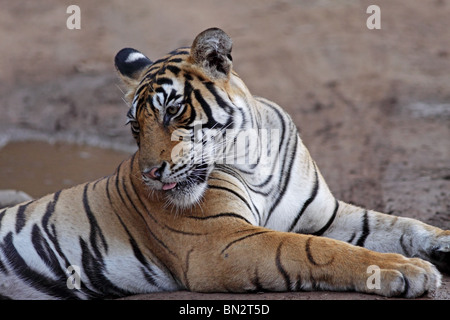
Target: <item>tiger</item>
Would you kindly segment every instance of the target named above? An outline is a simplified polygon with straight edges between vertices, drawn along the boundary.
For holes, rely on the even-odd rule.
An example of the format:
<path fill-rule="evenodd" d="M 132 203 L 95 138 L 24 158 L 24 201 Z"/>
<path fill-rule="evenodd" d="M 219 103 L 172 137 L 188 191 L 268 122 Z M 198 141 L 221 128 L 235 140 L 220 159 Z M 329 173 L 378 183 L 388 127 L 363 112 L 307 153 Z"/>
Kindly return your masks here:
<path fill-rule="evenodd" d="M 182 290 L 197 292 L 277 292 L 323 290 L 360 292 L 390 297 L 414 298 L 436 291 L 441 283 L 441 272 L 450 272 L 450 232 L 413 219 L 388 215 L 337 200 L 332 194 L 318 168 L 302 141 L 294 121 L 280 106 L 266 99 L 252 95 L 232 66 L 232 39 L 220 28 L 210 28 L 197 35 L 191 46 L 176 49 L 155 62 L 136 49 L 124 48 L 115 55 L 115 68 L 126 90 L 124 94 L 129 108 L 126 116 L 137 145 L 137 151 L 119 165 L 114 174 L 0 210 L 0 297 L 7 299 L 110 299 L 145 293 Z M 370 276 L 376 274 L 378 281 L 372 282 Z"/>

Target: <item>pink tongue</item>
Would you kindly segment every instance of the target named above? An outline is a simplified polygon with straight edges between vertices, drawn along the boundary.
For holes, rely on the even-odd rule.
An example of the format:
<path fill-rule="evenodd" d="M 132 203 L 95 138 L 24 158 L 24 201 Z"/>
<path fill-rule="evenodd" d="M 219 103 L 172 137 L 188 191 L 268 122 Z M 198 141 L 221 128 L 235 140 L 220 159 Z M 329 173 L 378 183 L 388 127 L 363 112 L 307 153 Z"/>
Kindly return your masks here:
<path fill-rule="evenodd" d="M 167 183 L 169 184 L 164 184 L 162 188 L 164 190 L 169 190 L 174 188 L 177 184 L 178 183 Z"/>

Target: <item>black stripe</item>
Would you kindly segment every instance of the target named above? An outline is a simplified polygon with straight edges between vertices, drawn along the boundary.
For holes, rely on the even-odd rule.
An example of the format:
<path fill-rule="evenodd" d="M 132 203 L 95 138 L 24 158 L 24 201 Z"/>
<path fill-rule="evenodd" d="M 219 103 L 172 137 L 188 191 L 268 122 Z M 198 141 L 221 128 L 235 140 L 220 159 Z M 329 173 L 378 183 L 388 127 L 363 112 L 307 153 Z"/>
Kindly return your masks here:
<path fill-rule="evenodd" d="M 305 249 L 307 256 L 308 259 L 310 263 L 316 266 L 326 266 L 330 264 L 334 261 L 334 257 L 331 258 L 330 261 L 323 263 L 319 263 L 316 261 L 315 260 L 312 254 L 311 247 L 311 243 L 314 237 L 309 237 L 306 242 Z"/>
<path fill-rule="evenodd" d="M 103 234 L 101 229 L 99 226 L 94 214 L 91 209 L 89 202 L 88 195 L 88 190 L 89 184 L 86 184 L 84 188 L 83 194 L 83 198 L 82 200 L 85 212 L 87 216 L 91 227 L 90 234 L 90 242 L 96 254 L 97 258 L 102 259 L 102 255 L 99 249 L 97 239 L 101 240 L 101 243 L 106 253 L 108 252 L 108 245 L 106 239 Z"/>
<path fill-rule="evenodd" d="M 207 117 L 208 121 L 206 124 L 202 124 L 203 129 L 204 128 L 211 128 L 217 126 L 217 122 L 214 118 L 212 113 L 211 108 L 204 98 L 203 97 L 201 91 L 198 89 L 194 89 L 194 95 L 197 100 L 200 104 Z"/>
<path fill-rule="evenodd" d="M 189 218 L 199 220 L 205 220 L 218 218 L 227 217 L 231 217 L 240 219 L 245 221 L 246 223 L 251 224 L 249 221 L 240 215 L 235 213 L 220 213 L 220 214 L 209 216 L 202 217 L 198 216 L 187 216 L 187 218 Z"/>
<path fill-rule="evenodd" d="M 321 236 L 324 234 L 324 233 L 330 226 L 333 222 L 336 216 L 339 206 L 339 204 L 337 200 L 335 200 L 335 208 L 333 213 L 329 220 L 325 226 L 319 230 L 313 233 L 311 233 L 312 235 Z"/>
<path fill-rule="evenodd" d="M 161 65 L 159 65 L 159 63 L 164 61 L 167 59 L 160 59 L 156 61 L 152 64 L 152 65 L 146 72 L 144 75 L 143 79 L 142 79 L 140 84 L 139 85 L 143 84 L 144 79 L 145 80 L 148 80 L 154 77 L 155 73 L 155 71 L 161 67 Z"/>
<path fill-rule="evenodd" d="M 280 142 L 280 146 L 279 150 L 280 152 L 281 146 L 283 146 L 286 135 L 286 122 L 284 118 L 285 114 L 281 113 L 279 109 L 270 104 L 265 101 L 261 101 L 257 99 L 258 101 L 273 110 L 277 115 L 279 119 L 281 126 Z M 252 186 L 252 191 L 257 192 L 258 189 L 260 189 L 270 183 L 272 179 L 272 175 L 268 175 L 267 179 L 261 183 L 257 185 Z M 273 163 L 276 163 L 276 161 L 280 161 L 281 153 L 279 152 L 277 154 L 277 160 Z M 289 142 L 287 145 L 286 152 L 289 146 Z M 286 157 L 286 153 L 285 154 L 282 158 Z"/>
<path fill-rule="evenodd" d="M 166 61 L 169 63 L 179 63 L 183 61 L 183 59 L 181 58 L 172 58 Z"/>
<path fill-rule="evenodd" d="M 237 180 L 243 185 L 247 188 L 248 187 L 246 183 L 242 177 L 240 176 L 238 172 L 233 170 L 226 166 L 218 165 L 216 165 L 215 170 L 215 171 L 219 171 L 224 173 L 233 177 Z M 218 180 L 216 181 L 221 181 L 236 187 L 236 188 L 240 189 L 243 187 L 227 179 L 216 177 L 212 177 L 212 176 L 208 178 L 209 181 Z"/>
<path fill-rule="evenodd" d="M 93 186 L 92 187 L 92 188 L 94 191 L 98 183 L 102 181 L 109 176 L 104 176 L 106 177 L 101 178 L 94 182 Z"/>
<path fill-rule="evenodd" d="M 255 288 L 252 290 L 248 290 L 248 292 L 260 292 L 264 291 L 263 285 L 261 284 L 260 279 L 258 273 L 258 271 L 257 266 L 255 266 L 254 276 L 250 279 L 251 283 L 253 284 Z"/>
<path fill-rule="evenodd" d="M 195 232 L 185 231 L 177 229 L 174 228 L 167 225 L 165 225 L 165 228 L 170 231 L 176 233 L 191 236 L 203 236 L 208 234 L 208 232 Z"/>
<path fill-rule="evenodd" d="M 160 226 L 160 224 L 156 218 L 148 211 L 134 185 L 133 180 L 128 180 L 122 179 L 122 187 L 124 191 L 127 198 L 128 202 L 132 206 L 134 211 L 139 214 L 139 215 L 143 220 L 145 222 L 144 214 L 137 208 L 134 202 L 131 198 L 127 188 L 126 183 L 127 181 L 131 185 L 133 194 L 136 196 L 140 203 L 141 207 L 145 208 L 145 215 L 151 218 L 156 224 Z M 126 204 L 119 187 L 119 169 L 116 178 L 116 188 L 119 195 L 122 201 L 126 205 Z M 136 154 L 135 152 L 130 163 L 130 172 L 133 172 L 133 165 Z M 160 241 L 154 234 L 150 229 L 147 223 L 145 223 L 148 231 L 154 236 L 156 240 Z"/>
<path fill-rule="evenodd" d="M 53 200 L 47 204 L 46 210 L 41 220 L 42 227 L 49 240 L 53 243 L 54 249 L 57 253 L 63 260 L 66 268 L 70 266 L 71 264 L 61 248 L 56 230 L 56 226 L 53 224 L 49 225 L 51 216 L 52 216 L 55 210 L 55 207 L 60 197 L 61 191 L 59 191 L 53 194 Z"/>
<path fill-rule="evenodd" d="M 295 287 L 295 291 L 302 291 L 302 279 L 299 273 L 297 276 Z"/>
<path fill-rule="evenodd" d="M 0 214 L 0 230 L 2 226 L 2 220 L 4 216 L 7 209 L 5 209 L 1 211 Z"/>
<path fill-rule="evenodd" d="M 312 255 L 310 245 L 311 245 L 312 237 L 311 237 L 307 239 L 305 246 L 305 251 L 307 255 L 308 260 L 314 265 L 318 265 L 317 264 Z"/>
<path fill-rule="evenodd" d="M 370 234 L 368 216 L 368 212 L 366 209 L 364 212 L 363 219 L 362 232 L 359 238 L 356 243 L 357 246 L 364 247 L 365 242 L 368 235 Z"/>
<path fill-rule="evenodd" d="M 215 83 L 213 82 L 207 82 L 203 84 L 205 85 L 205 86 L 208 90 L 214 97 L 218 106 L 231 116 L 233 116 L 236 108 L 234 108 L 227 103 L 217 92 L 217 87 Z M 242 113 L 244 117 L 243 111 L 240 113 Z"/>
<path fill-rule="evenodd" d="M 46 232 L 50 237 L 55 239 L 56 241 L 56 234 L 52 234 L 49 232 L 48 225 L 50 217 L 52 216 L 55 210 L 56 203 L 58 202 L 61 192 L 61 190 L 56 192 L 53 196 L 53 200 L 47 204 L 46 210 L 42 218 L 42 224 Z"/>
<path fill-rule="evenodd" d="M 137 104 L 138 108 L 136 111 L 136 119 L 140 117 L 139 116 L 143 111 L 145 116 L 146 117 L 152 117 L 152 113 L 154 115 L 159 114 L 159 109 L 156 108 L 153 103 L 153 96 L 149 95 L 140 97 Z M 131 127 L 134 131 L 135 132 L 139 132 L 139 124 L 136 120 L 134 123 L 130 121 Z M 160 100 L 158 96 L 156 96 L 158 102 L 160 102 Z M 127 117 L 130 118 L 128 115 L 127 113 Z M 154 91 L 152 87 L 152 91 Z M 132 125 L 135 124 L 135 126 Z"/>
<path fill-rule="evenodd" d="M 56 228 L 54 224 L 50 224 L 50 219 L 53 214 L 55 210 L 56 205 L 59 200 L 62 191 L 61 190 L 53 194 L 53 200 L 47 204 L 46 211 L 43 216 L 41 222 L 44 230 L 48 238 L 53 244 L 54 248 L 59 256 L 64 262 L 64 266 L 66 269 L 72 264 L 66 256 L 61 248 L 58 236 L 56 232 Z M 81 281 L 81 291 L 88 296 L 92 298 L 97 297 L 96 293 L 87 288 L 85 284 Z"/>
<path fill-rule="evenodd" d="M 317 170 L 316 166 L 314 162 L 312 162 L 314 166 L 314 170 L 315 176 L 314 184 L 309 198 L 305 201 L 300 211 L 297 215 L 290 227 L 288 232 L 291 232 L 294 228 L 305 211 L 309 205 L 313 202 L 317 195 L 319 187 L 319 182 Z"/>
<path fill-rule="evenodd" d="M 143 90 L 144 91 L 146 88 L 147 90 L 147 86 L 145 85 L 143 85 L 139 87 L 136 91 L 134 95 L 136 98 L 136 96 L 140 96 Z"/>
<path fill-rule="evenodd" d="M 26 219 L 25 212 L 26 208 L 35 200 L 33 200 L 29 202 L 19 206 L 16 216 L 16 223 L 15 225 L 16 229 L 16 233 L 18 233 L 22 230 L 26 223 Z"/>
<path fill-rule="evenodd" d="M 353 243 L 352 242 L 354 239 L 356 235 L 356 233 L 353 233 L 351 237 L 347 242 L 349 243 Z"/>
<path fill-rule="evenodd" d="M 165 84 L 172 85 L 173 83 L 172 79 L 164 77 L 159 77 L 158 79 L 157 77 L 156 84 L 159 85 L 163 85 Z"/>
<path fill-rule="evenodd" d="M 238 172 L 231 168 L 227 166 L 217 165 L 215 169 L 233 177 L 237 179 L 245 188 L 247 192 L 250 187 L 247 183 Z M 259 211 L 252 198 L 250 197 L 249 199 L 251 203 L 253 209 L 250 209 L 252 214 L 255 218 L 255 221 L 259 221 L 261 220 L 261 216 Z M 209 177 L 209 180 L 216 180 L 223 181 L 237 187 L 238 189 L 242 189 L 242 187 L 237 185 L 229 180 L 227 180 L 220 178 L 213 177 Z M 265 193 L 258 192 L 257 193 L 263 194 Z"/>
<path fill-rule="evenodd" d="M 1 245 L 1 248 L 8 260 L 9 265 L 16 275 L 35 289 L 46 294 L 56 298 L 75 299 L 79 299 L 66 285 L 66 281 L 60 281 L 60 279 L 54 280 L 30 268 L 17 250 L 13 242 L 13 235 L 11 231 L 4 237 L 4 241 Z"/>
<path fill-rule="evenodd" d="M 105 265 L 103 259 L 99 259 L 96 253 L 92 253 L 89 248 L 88 244 L 79 236 L 79 242 L 81 249 L 81 260 L 85 273 L 89 280 L 91 284 L 98 292 L 96 297 L 101 297 L 116 298 L 125 296 L 130 295 L 134 293 L 125 289 L 120 288 L 113 284 L 104 273 L 105 271 Z"/>
<path fill-rule="evenodd" d="M 189 80 L 192 80 L 192 78 L 189 78 L 187 74 L 184 74 L 185 79 L 184 88 L 184 98 L 185 108 L 184 114 L 190 114 L 188 118 L 182 123 L 185 126 L 192 124 L 195 120 L 197 116 L 195 109 L 192 104 L 192 100 L 191 96 L 193 91 L 193 88 Z M 185 128 L 189 130 L 192 128 L 188 127 L 190 128 Z"/>
<path fill-rule="evenodd" d="M 286 286 L 286 291 L 291 291 L 291 280 L 287 272 L 282 265 L 281 260 L 281 248 L 283 243 L 281 241 L 278 247 L 277 246 L 276 257 L 276 265 L 278 270 L 282 276 L 285 282 Z"/>
<path fill-rule="evenodd" d="M 39 227 L 35 224 L 32 228 L 31 237 L 33 246 L 40 258 L 55 276 L 60 281 L 63 283 L 67 281 L 67 276 L 65 272 L 62 268 L 55 253 L 43 235 Z"/>
<path fill-rule="evenodd" d="M 181 70 L 181 69 L 173 65 L 168 65 L 166 68 L 170 71 L 176 76 L 178 75 Z"/>
<path fill-rule="evenodd" d="M 266 106 L 272 109 L 278 116 L 280 120 L 281 126 L 281 136 L 280 134 L 281 139 L 284 139 L 286 136 L 286 124 L 285 117 L 286 115 L 279 110 L 279 109 L 274 106 L 270 104 L 265 101 L 262 101 L 258 99 L 257 100 Z M 280 141 L 280 145 L 284 144 L 282 143 L 284 142 Z M 288 123 L 290 122 L 289 120 Z"/>
<path fill-rule="evenodd" d="M 150 266 L 146 260 L 136 241 L 118 213 L 114 210 L 114 213 L 118 219 L 129 238 L 129 242 L 132 248 L 135 258 L 149 270 L 150 270 Z"/>
<path fill-rule="evenodd" d="M 2 273 L 4 275 L 8 275 L 9 273 L 6 267 L 2 261 L 0 259 L 0 273 Z"/>
<path fill-rule="evenodd" d="M 183 73 L 184 78 L 187 80 L 192 81 L 193 79 L 193 78 L 192 74 L 191 74 L 187 72 Z M 185 92 L 186 94 L 186 91 Z"/>
<path fill-rule="evenodd" d="M 232 241 L 226 246 L 225 247 L 221 252 L 222 255 L 229 247 L 230 247 L 236 243 L 251 237 L 262 234 L 270 232 L 273 232 L 271 231 L 260 231 L 249 235 L 247 235 Z"/>
<path fill-rule="evenodd" d="M 268 213 L 265 223 L 266 226 L 272 214 L 275 209 L 279 204 L 284 196 L 285 192 L 290 181 L 292 169 L 293 164 L 297 150 L 299 137 L 297 135 L 293 135 L 295 140 L 293 151 L 291 154 L 289 163 L 285 171 L 283 172 L 288 172 L 288 174 L 282 174 L 280 175 L 279 186 L 282 182 L 282 181 L 284 177 L 284 182 L 282 187 L 280 191 L 279 192 L 279 196 L 275 201 L 271 207 Z M 289 145 L 290 139 L 287 144 Z M 291 136 L 290 140 L 293 137 Z M 284 162 L 283 165 L 284 167 Z"/>
<path fill-rule="evenodd" d="M 144 266 L 141 270 L 147 282 L 151 285 L 158 287 L 158 283 L 157 285 L 156 280 L 157 277 L 151 266 L 147 261 L 134 238 L 129 233 L 129 242 L 132 248 L 135 258 Z"/>
<path fill-rule="evenodd" d="M 407 245 L 405 244 L 404 235 L 403 233 L 399 240 L 400 244 L 401 247 L 403 251 L 405 256 L 410 257 L 411 255 L 411 254 L 408 249 Z"/>
<path fill-rule="evenodd" d="M 129 242 L 133 250 L 134 255 L 138 261 L 148 269 L 149 269 L 149 267 L 148 263 L 145 258 L 136 241 L 131 235 L 131 234 L 128 229 L 125 225 L 123 225 L 125 229 L 129 236 Z M 121 222 L 122 224 L 122 219 Z"/>
<path fill-rule="evenodd" d="M 157 93 L 163 93 L 164 100 L 162 102 L 157 94 L 156 98 L 158 102 L 161 106 L 164 106 L 166 100 L 167 101 L 168 96 L 166 92 L 162 87 L 159 87 L 155 89 L 156 94 Z M 154 112 L 155 112 L 155 109 L 153 105 L 151 105 Z"/>
<path fill-rule="evenodd" d="M 190 282 L 187 275 L 188 275 L 189 268 L 190 264 L 190 256 L 194 249 L 190 249 L 187 253 L 186 255 L 185 264 L 183 271 L 184 280 L 184 284 L 187 290 L 190 290 Z"/>
<path fill-rule="evenodd" d="M 278 157 L 277 161 L 280 161 L 280 157 L 283 161 L 282 165 L 284 168 L 288 150 L 289 152 L 290 142 L 292 138 L 292 134 L 288 136 L 286 134 L 286 127 L 285 114 L 281 112 L 278 108 L 265 101 L 257 99 L 258 101 L 274 111 L 277 115 L 280 121 L 281 126 L 280 143 L 280 149 L 285 143 L 285 139 L 288 138 L 285 151 L 283 155 L 281 155 L 281 152 L 278 152 L 277 157 Z M 283 187 L 282 192 L 279 192 L 279 196 L 270 210 L 268 216 L 267 216 L 265 225 L 267 225 L 269 219 L 273 211 L 279 203 L 284 195 L 284 191 L 285 191 L 290 178 L 290 173 L 287 176 L 287 181 L 285 181 L 285 185 Z M 273 177 L 278 175 L 269 175 L 266 180 L 259 184 L 251 187 L 251 191 L 255 191 L 265 186 L 271 182 Z M 290 161 L 287 172 L 291 172 L 293 160 L 295 154 L 297 150 L 298 136 L 295 134 L 296 139 L 294 147 L 294 150 L 291 154 Z M 282 179 L 285 176 L 281 173 L 278 185 L 281 185 Z"/>
<path fill-rule="evenodd" d="M 149 234 L 163 247 L 172 255 L 175 257 L 177 257 L 176 253 L 174 252 L 159 238 L 156 235 L 151 229 L 148 224 L 146 219 L 144 218 L 144 214 L 139 210 L 137 208 L 134 203 L 131 199 L 126 188 L 125 184 L 125 180 L 123 180 L 123 187 L 129 201 L 133 207 L 136 213 L 140 216 L 144 223 Z M 146 208 L 138 192 L 136 192 L 136 188 L 134 184 L 133 180 L 130 180 L 130 184 L 133 190 L 132 191 L 139 201 L 142 207 L 145 208 L 145 216 L 150 218 L 157 224 L 159 229 L 163 227 L 153 215 Z M 133 166 L 134 158 L 136 154 L 135 153 L 131 162 L 130 160 L 130 172 L 133 172 Z M 117 182 L 116 185 L 117 191 L 121 197 L 123 201 L 118 184 Z M 118 181 L 119 174 L 117 174 L 117 179 Z"/>
<path fill-rule="evenodd" d="M 121 217 L 113 207 L 112 209 L 114 213 L 118 219 L 129 238 L 129 242 L 132 248 L 135 258 L 145 267 L 141 269 L 145 279 L 152 285 L 158 287 L 157 283 L 155 281 L 155 275 L 150 264 L 147 261 L 145 257 L 139 247 L 139 246 L 124 222 Z M 111 203 L 111 197 L 109 189 L 109 176 L 106 186 L 106 193 L 109 200 Z M 134 154 L 131 162 L 131 166 L 133 160 L 135 155 Z"/>
<path fill-rule="evenodd" d="M 149 284 L 159 288 L 158 283 L 157 285 L 156 280 L 157 276 L 151 268 L 141 268 L 141 271 L 145 279 Z"/>
<path fill-rule="evenodd" d="M 110 180 L 112 176 L 111 176 L 107 178 L 106 185 L 106 195 L 108 199 L 109 203 L 111 203 L 112 205 L 113 202 L 111 197 L 109 183 L 110 185 Z"/>
<path fill-rule="evenodd" d="M 171 101 L 179 99 L 181 96 L 181 95 L 176 93 L 178 92 L 174 89 L 173 88 L 168 96 L 168 98 L 166 102 L 166 105 L 168 105 Z"/>
<path fill-rule="evenodd" d="M 120 199 L 124 206 L 127 207 L 127 203 L 125 201 L 124 197 L 123 197 L 119 187 L 119 183 L 121 179 L 119 177 L 121 176 L 120 173 L 123 163 L 123 162 L 118 166 L 117 171 L 115 178 L 115 188 Z M 135 207 L 133 203 L 131 203 L 133 206 L 136 212 L 137 212 L 137 208 Z M 107 188 L 107 191 L 109 195 L 109 188 Z"/>
<path fill-rule="evenodd" d="M 178 48 L 170 52 L 169 53 L 169 54 L 174 56 L 179 55 L 186 55 L 190 53 L 190 47 L 182 47 Z"/>
<path fill-rule="evenodd" d="M 245 198 L 233 190 L 230 189 L 225 187 L 213 185 L 208 184 L 208 188 L 212 189 L 216 189 L 223 190 L 227 192 L 231 193 L 236 196 L 243 202 L 244 202 L 248 209 L 252 212 L 253 212 L 253 210 L 250 205 Z"/>

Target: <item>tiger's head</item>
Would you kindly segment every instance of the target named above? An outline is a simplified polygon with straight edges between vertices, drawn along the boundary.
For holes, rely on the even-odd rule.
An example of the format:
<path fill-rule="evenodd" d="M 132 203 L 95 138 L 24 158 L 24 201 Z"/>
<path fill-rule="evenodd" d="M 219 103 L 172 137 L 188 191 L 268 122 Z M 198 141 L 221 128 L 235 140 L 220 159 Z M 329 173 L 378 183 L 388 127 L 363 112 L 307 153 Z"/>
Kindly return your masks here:
<path fill-rule="evenodd" d="M 214 168 L 218 145 L 223 146 L 217 139 L 225 130 L 242 127 L 247 120 L 239 112 L 242 107 L 242 98 L 250 94 L 244 84 L 232 70 L 232 41 L 226 33 L 216 27 L 204 31 L 197 36 L 190 48 L 181 48 L 173 51 L 164 57 L 153 62 L 143 54 L 135 49 L 125 48 L 118 52 L 115 58 L 116 69 L 127 89 L 125 96 L 130 106 L 127 116 L 134 137 L 139 147 L 139 170 L 146 185 L 152 190 L 158 190 L 164 194 L 168 202 L 178 207 L 188 207 L 199 202 L 206 188 L 208 176 Z"/>

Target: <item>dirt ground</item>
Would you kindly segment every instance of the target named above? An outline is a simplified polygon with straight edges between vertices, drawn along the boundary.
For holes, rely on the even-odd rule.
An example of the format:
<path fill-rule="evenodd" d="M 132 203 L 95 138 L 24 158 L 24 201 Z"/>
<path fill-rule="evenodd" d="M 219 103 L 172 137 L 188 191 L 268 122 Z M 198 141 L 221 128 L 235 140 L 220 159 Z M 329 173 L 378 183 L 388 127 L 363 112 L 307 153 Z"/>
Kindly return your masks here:
<path fill-rule="evenodd" d="M 415 1 L 297 0 L 204 1 L 200 0 L 117 0 L 75 1 L 81 10 L 81 30 L 67 29 L 67 8 L 73 1 L 47 0 L 0 0 L 0 149 L 0 189 L 14 188 L 24 190 L 36 197 L 72 184 L 97 178 L 107 173 L 135 149 L 128 127 L 124 126 L 127 107 L 124 102 L 113 64 L 114 55 L 123 47 L 135 47 L 155 60 L 178 46 L 188 46 L 200 31 L 213 26 L 221 27 L 234 39 L 233 54 L 234 67 L 253 93 L 277 102 L 289 112 L 298 126 L 305 142 L 334 194 L 340 199 L 387 213 L 416 218 L 447 230 L 450 226 L 450 66 L 450 0 Z M 239 295 L 211 295 L 178 292 L 131 297 L 146 299 L 379 299 L 375 296 L 350 293 L 315 292 Z M 69 150 L 61 143 L 56 151 L 35 140 L 53 142 L 63 141 L 118 150 L 118 154 L 81 149 Z M 376 3 L 381 9 L 381 30 L 368 30 L 366 7 Z M 434 299 L 450 299 L 450 278 L 445 276 L 443 288 L 435 295 Z M 40 166 L 58 150 L 70 158 Z M 59 183 L 48 183 L 47 173 L 59 176 Z M 93 157 L 102 165 L 85 164 L 84 159 Z"/>

